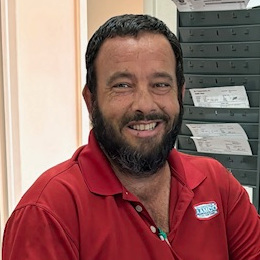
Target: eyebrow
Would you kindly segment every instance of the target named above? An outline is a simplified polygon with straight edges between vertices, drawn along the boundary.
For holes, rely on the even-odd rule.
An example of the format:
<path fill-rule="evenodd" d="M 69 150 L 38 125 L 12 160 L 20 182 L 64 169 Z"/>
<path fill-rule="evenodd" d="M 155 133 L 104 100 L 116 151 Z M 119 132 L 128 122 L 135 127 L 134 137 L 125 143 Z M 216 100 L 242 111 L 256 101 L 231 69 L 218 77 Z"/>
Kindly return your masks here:
<path fill-rule="evenodd" d="M 134 77 L 131 73 L 127 72 L 116 72 L 110 76 L 107 80 L 107 85 L 110 85 L 111 84 L 116 80 L 120 78 L 133 79 Z"/>
<path fill-rule="evenodd" d="M 155 79 L 158 78 L 163 78 L 167 79 L 172 82 L 174 82 L 174 79 L 169 73 L 165 72 L 156 72 L 152 74 L 151 78 Z"/>

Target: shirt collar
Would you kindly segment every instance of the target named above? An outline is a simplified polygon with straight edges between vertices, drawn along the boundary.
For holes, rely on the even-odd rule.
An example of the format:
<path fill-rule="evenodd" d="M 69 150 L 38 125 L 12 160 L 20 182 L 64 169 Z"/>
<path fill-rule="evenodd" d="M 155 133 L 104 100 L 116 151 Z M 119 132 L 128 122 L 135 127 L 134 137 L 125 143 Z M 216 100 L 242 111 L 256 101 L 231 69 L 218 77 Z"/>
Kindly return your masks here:
<path fill-rule="evenodd" d="M 91 131 L 89 137 L 89 143 L 83 148 L 78 156 L 78 163 L 86 183 L 91 192 L 96 193 L 102 195 L 113 195 L 118 194 L 123 192 L 124 188 L 112 169 L 111 165 L 107 158 L 101 149 L 94 135 L 93 131 Z M 199 185 L 206 177 L 201 171 L 197 170 L 196 166 L 190 163 L 190 159 L 183 154 L 173 149 L 169 156 L 168 160 L 172 170 L 172 174 L 185 186 L 187 186 L 191 189 L 193 189 Z"/>
<path fill-rule="evenodd" d="M 180 152 L 175 149 L 173 149 L 170 154 L 168 160 L 169 163 L 171 167 L 173 173 L 180 182 L 192 190 L 194 189 L 201 183 L 206 179 L 206 173 L 205 173 L 198 169 L 198 167 L 196 164 L 197 160 L 195 159 L 198 157 L 185 154 Z"/>
<path fill-rule="evenodd" d="M 94 135 L 93 131 L 91 131 L 89 137 L 89 143 L 85 147 L 80 154 L 78 158 L 79 166 L 80 168 L 86 183 L 90 191 L 102 195 L 114 195 L 122 192 L 123 188 L 121 183 L 117 177 L 112 169 L 111 165 L 107 158 L 101 149 Z"/>

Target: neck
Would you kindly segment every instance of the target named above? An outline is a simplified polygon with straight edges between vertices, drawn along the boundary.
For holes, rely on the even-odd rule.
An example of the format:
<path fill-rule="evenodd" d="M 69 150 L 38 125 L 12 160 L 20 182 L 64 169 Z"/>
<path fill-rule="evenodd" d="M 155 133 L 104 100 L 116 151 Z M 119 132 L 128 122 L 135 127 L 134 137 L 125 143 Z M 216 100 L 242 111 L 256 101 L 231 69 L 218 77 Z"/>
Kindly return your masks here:
<path fill-rule="evenodd" d="M 170 168 L 167 162 L 165 164 L 159 171 L 152 175 L 141 178 L 134 178 L 133 176 L 124 174 L 117 170 L 115 170 L 116 175 L 125 187 L 127 189 L 137 197 L 144 206 L 157 226 L 161 228 L 164 232 L 168 233 L 170 229 L 169 224 L 169 207 L 170 193 L 171 173 Z"/>
<path fill-rule="evenodd" d="M 132 175 L 128 174 L 126 174 L 123 172 L 114 167 L 113 168 L 115 172 L 116 175 L 124 186 L 127 189 L 136 196 L 143 202 L 145 202 L 153 199 L 158 193 L 161 190 L 169 189 L 170 187 L 170 179 L 171 175 L 170 168 L 168 162 L 166 162 L 164 166 L 155 173 L 151 175 L 145 175 L 145 177 L 136 177 Z"/>

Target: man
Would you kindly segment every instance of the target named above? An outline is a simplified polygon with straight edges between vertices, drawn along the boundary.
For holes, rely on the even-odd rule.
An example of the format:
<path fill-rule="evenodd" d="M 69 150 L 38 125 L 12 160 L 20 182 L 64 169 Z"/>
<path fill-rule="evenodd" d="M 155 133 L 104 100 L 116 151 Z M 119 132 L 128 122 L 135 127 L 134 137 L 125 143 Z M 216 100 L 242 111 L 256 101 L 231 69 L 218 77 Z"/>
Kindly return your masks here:
<path fill-rule="evenodd" d="M 89 139 L 89 144 L 78 149 L 71 159 L 47 171 L 39 178 L 22 198 L 6 225 L 3 246 L 3 260 L 57 260 L 134 260 L 180 259 L 185 260 L 260 260 L 260 222 L 255 208 L 250 204 L 247 193 L 225 168 L 216 161 L 212 159 L 187 155 L 177 152 L 173 147 L 182 121 L 182 98 L 184 90 L 184 79 L 180 44 L 174 35 L 161 21 L 146 15 L 124 15 L 112 18 L 99 28 L 89 42 L 86 54 L 87 80 L 83 93 L 91 118 L 93 126 Z"/>

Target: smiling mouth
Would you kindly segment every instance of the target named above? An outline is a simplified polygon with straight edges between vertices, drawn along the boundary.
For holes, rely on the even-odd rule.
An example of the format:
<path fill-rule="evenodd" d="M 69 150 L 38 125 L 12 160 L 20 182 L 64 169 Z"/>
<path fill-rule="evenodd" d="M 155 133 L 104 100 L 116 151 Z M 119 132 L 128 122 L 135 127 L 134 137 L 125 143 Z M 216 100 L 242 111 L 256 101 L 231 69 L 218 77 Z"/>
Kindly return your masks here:
<path fill-rule="evenodd" d="M 154 123 L 150 123 L 144 124 L 145 123 L 139 124 L 134 124 L 129 126 L 129 128 L 130 128 L 134 130 L 141 131 L 151 131 L 155 129 L 158 124 L 159 123 L 152 122 Z"/>

